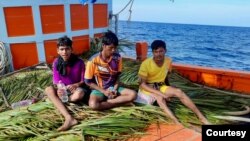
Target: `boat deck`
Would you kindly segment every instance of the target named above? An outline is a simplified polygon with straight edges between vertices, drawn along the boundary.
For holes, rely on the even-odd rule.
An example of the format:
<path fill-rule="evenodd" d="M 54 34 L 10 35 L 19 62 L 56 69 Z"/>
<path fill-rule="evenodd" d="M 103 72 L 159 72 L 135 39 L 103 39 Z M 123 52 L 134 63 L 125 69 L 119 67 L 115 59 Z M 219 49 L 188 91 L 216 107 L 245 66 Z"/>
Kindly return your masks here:
<path fill-rule="evenodd" d="M 200 141 L 202 140 L 201 133 L 198 132 L 194 130 L 186 128 L 181 125 L 170 124 L 166 124 L 160 125 L 154 124 L 150 126 L 149 127 L 147 131 L 147 135 L 144 136 L 140 138 L 132 139 L 129 141 L 135 141 L 133 140 L 140 141 Z"/>

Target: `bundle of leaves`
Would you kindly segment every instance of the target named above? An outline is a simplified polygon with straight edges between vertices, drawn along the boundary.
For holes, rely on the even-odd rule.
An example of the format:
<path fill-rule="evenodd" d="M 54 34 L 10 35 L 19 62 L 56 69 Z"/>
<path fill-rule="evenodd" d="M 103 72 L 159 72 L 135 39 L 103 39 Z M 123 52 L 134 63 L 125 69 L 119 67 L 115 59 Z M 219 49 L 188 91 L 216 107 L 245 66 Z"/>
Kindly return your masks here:
<path fill-rule="evenodd" d="M 101 112 L 94 111 L 83 105 L 74 105 L 72 104 L 67 106 L 70 112 L 80 123 L 69 130 L 64 132 L 59 132 L 56 130 L 64 121 L 64 119 L 58 112 L 54 107 L 51 102 L 47 101 L 43 101 L 29 106 L 30 107 L 22 107 L 22 108 L 4 112 L 0 114 L 0 140 L 80 140 L 126 140 L 132 137 L 138 137 L 144 134 L 144 131 L 147 126 L 153 123 L 171 123 L 171 121 L 166 118 L 161 110 L 157 107 L 146 105 L 127 107 L 114 108 L 114 109 Z"/>
<path fill-rule="evenodd" d="M 36 70 L 27 70 L 10 75 L 7 77 L 1 78 L 0 85 L 0 91 L 1 95 L 0 96 L 1 97 L 0 102 L 0 111 L 8 110 L 12 107 L 9 106 L 13 103 L 23 100 L 27 99 L 40 98 L 44 95 L 44 91 L 45 87 L 51 85 L 52 83 L 52 72 L 47 69 L 38 69 Z"/>

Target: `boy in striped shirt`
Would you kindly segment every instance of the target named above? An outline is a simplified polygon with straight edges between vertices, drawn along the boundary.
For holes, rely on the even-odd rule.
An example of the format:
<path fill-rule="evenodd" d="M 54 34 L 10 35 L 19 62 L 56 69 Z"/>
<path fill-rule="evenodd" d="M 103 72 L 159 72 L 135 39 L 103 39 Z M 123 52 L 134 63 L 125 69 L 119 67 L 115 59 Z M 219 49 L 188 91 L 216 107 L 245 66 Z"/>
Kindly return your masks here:
<path fill-rule="evenodd" d="M 113 32 L 109 31 L 104 34 L 102 41 L 102 50 L 90 58 L 87 64 L 85 74 L 85 83 L 93 89 L 91 93 L 89 101 L 89 105 L 92 109 L 97 110 L 104 110 L 119 106 L 123 104 L 129 103 L 133 101 L 136 97 L 136 92 L 132 90 L 119 86 L 119 75 L 121 74 L 122 64 L 122 59 L 119 53 L 116 52 L 118 44 L 118 38 Z"/>

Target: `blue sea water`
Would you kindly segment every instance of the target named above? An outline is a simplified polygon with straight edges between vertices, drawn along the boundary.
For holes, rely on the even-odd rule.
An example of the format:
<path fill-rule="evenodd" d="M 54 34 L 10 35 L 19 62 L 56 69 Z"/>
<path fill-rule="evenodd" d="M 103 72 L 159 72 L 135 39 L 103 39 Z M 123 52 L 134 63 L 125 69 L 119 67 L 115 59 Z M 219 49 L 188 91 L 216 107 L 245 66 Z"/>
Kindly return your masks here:
<path fill-rule="evenodd" d="M 216 26 L 198 25 L 176 24 L 161 23 L 145 22 L 135 22 L 119 21 L 118 28 L 118 37 L 121 39 L 126 39 L 133 42 L 142 41 L 146 41 L 150 45 L 153 40 L 158 39 L 166 40 L 168 53 L 166 55 L 171 57 L 175 63 L 181 63 L 188 64 L 218 68 L 238 70 L 250 71 L 250 27 L 236 27 Z M 129 56 L 136 57 L 134 46 L 133 45 L 132 49 L 125 49 L 125 55 Z M 150 48 L 147 56 L 152 56 Z"/>

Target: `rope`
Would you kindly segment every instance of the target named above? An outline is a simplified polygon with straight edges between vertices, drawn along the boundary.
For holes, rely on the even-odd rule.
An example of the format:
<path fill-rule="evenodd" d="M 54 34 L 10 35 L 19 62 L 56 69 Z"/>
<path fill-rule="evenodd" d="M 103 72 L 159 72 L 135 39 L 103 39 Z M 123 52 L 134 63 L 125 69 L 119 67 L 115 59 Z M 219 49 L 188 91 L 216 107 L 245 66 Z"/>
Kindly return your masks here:
<path fill-rule="evenodd" d="M 128 21 L 131 21 L 132 12 L 132 8 L 134 0 L 132 0 L 132 2 L 130 6 L 129 12 L 130 12 L 129 16 Z"/>
<path fill-rule="evenodd" d="M 129 12 L 130 12 L 128 20 L 129 22 L 131 20 L 132 10 L 132 8 L 134 0 L 131 0 L 125 5 L 126 6 L 117 13 L 113 15 L 118 15 L 122 12 L 130 5 L 130 7 Z M 174 2 L 174 0 L 169 0 L 172 2 Z M 131 2 L 131 6 L 130 4 Z"/>
<path fill-rule="evenodd" d="M 125 7 L 121 9 L 118 13 L 111 15 L 115 17 L 115 33 L 118 34 L 118 17 L 121 12 L 123 12 L 130 4 L 129 13 L 128 21 L 131 21 L 132 9 L 133 4 L 134 0 L 130 0 L 125 6 Z"/>
<path fill-rule="evenodd" d="M 130 0 L 125 6 L 124 8 L 120 10 L 117 14 L 113 14 L 116 15 L 118 15 L 122 12 L 128 7 L 130 3 L 132 3 L 130 9 L 130 11 L 133 4 L 133 1 L 135 0 Z M 130 14 L 131 14 L 131 13 L 130 12 Z"/>
<path fill-rule="evenodd" d="M 8 67 L 9 69 L 9 64 L 10 64 L 8 59 L 8 55 L 4 45 L 1 41 L 0 43 L 0 75 L 7 73 L 9 71 Z"/>

